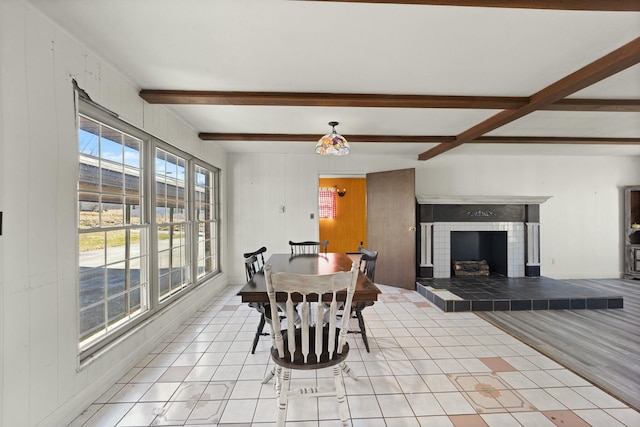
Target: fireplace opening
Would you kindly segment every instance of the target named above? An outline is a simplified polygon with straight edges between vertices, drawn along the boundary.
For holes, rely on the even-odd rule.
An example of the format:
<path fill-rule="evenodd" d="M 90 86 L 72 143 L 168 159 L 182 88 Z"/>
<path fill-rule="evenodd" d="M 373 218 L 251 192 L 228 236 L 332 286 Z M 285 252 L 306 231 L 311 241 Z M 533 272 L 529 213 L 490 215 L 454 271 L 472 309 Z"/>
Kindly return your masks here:
<path fill-rule="evenodd" d="M 456 275 L 453 266 L 454 261 L 485 261 L 488 265 L 490 274 L 508 276 L 507 269 L 507 231 L 451 231 L 450 241 L 451 253 L 451 276 Z"/>

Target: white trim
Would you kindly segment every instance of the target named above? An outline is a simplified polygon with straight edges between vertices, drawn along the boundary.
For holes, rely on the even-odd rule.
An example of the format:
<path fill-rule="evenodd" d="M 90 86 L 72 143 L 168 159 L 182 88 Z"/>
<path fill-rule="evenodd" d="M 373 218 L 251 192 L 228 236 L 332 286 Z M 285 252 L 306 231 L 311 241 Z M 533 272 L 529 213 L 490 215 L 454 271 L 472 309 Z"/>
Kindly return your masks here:
<path fill-rule="evenodd" d="M 553 196 L 446 196 L 425 195 L 416 197 L 419 204 L 542 204 Z"/>
<path fill-rule="evenodd" d="M 420 223 L 421 245 L 421 252 L 420 267 L 433 267 L 432 239 L 433 227 L 433 223 Z"/>
<path fill-rule="evenodd" d="M 526 223 L 527 231 L 527 266 L 540 266 L 540 223 Z"/>

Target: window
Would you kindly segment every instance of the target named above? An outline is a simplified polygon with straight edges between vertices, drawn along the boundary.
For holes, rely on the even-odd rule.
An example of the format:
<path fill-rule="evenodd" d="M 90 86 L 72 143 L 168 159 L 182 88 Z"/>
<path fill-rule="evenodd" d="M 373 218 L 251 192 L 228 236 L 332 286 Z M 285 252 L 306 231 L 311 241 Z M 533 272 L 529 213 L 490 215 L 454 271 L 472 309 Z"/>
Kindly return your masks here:
<path fill-rule="evenodd" d="M 85 116 L 79 116 L 79 146 L 80 168 L 78 184 L 79 254 L 79 319 L 80 341 L 86 345 L 105 335 L 125 322 L 145 312 L 148 308 L 148 267 L 146 243 L 148 236 L 148 225 L 144 220 L 142 200 L 143 196 L 142 154 L 141 150 L 142 140 L 95 121 Z"/>
<path fill-rule="evenodd" d="M 336 192 L 335 188 L 327 187 L 319 187 L 319 218 L 323 219 L 332 219 L 336 218 Z"/>
<path fill-rule="evenodd" d="M 195 225 L 197 230 L 197 277 L 200 278 L 218 270 L 218 259 L 217 255 L 218 251 L 218 203 L 217 196 L 218 192 L 217 173 L 215 169 L 202 165 L 196 164 L 194 170 Z"/>
<path fill-rule="evenodd" d="M 219 272 L 219 170 L 174 148 L 81 100 L 78 118 L 79 167 L 77 192 L 78 196 L 78 255 L 79 347 L 81 361 L 94 353 L 169 304 L 178 297 Z"/>
<path fill-rule="evenodd" d="M 157 234 L 159 294 L 159 300 L 162 301 L 189 285 L 190 281 L 189 257 L 187 251 L 188 232 L 189 226 L 187 215 L 187 186 L 186 159 L 157 147 L 156 151 L 155 168 L 156 183 L 155 188 L 156 211 L 155 213 Z"/>

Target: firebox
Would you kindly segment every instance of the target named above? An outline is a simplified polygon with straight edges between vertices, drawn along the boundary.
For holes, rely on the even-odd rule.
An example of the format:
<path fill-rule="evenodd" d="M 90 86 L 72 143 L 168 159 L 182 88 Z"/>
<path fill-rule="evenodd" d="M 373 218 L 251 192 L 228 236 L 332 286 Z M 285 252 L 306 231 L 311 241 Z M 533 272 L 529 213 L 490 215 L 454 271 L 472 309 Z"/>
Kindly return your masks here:
<path fill-rule="evenodd" d="M 507 276 L 507 231 L 451 231 L 450 240 L 450 247 L 452 266 L 451 276 L 455 275 L 453 268 L 453 262 L 458 261 L 486 261 L 489 268 L 489 274 Z"/>

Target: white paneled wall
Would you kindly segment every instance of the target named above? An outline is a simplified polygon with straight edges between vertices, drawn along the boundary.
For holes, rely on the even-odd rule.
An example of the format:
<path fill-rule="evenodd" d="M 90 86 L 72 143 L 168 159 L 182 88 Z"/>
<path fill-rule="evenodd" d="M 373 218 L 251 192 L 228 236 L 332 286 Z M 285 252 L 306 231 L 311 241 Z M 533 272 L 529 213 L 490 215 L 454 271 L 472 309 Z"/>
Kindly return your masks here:
<path fill-rule="evenodd" d="M 317 187 L 319 175 L 363 176 L 368 172 L 406 168 L 420 165 L 418 161 L 384 156 L 366 156 L 354 154 L 338 157 L 327 157 L 314 154 L 315 142 L 309 142 L 309 155 L 291 154 L 248 154 L 232 153 L 228 155 L 229 183 L 230 192 L 229 223 L 229 282 L 238 283 L 244 281 L 244 265 L 241 254 L 266 245 L 268 253 L 289 252 L 288 240 L 313 240 L 319 238 L 318 205 Z M 285 206 L 285 211 L 281 214 L 279 206 Z"/>
<path fill-rule="evenodd" d="M 168 332 L 226 282 L 224 274 L 175 304 L 158 319 L 144 326 L 82 368 L 77 365 L 77 219 L 76 208 L 77 152 L 73 79 L 97 102 L 116 112 L 125 120 L 222 169 L 224 182 L 227 155 L 214 144 L 202 144 L 194 130 L 159 106 L 146 105 L 137 94 L 139 90 L 115 69 L 57 27 L 24 1 L 0 1 L 0 209 L 3 213 L 3 234 L 0 239 L 0 426 L 60 426 L 71 420 L 128 370 Z M 221 236 L 226 243 L 226 229 Z"/>
<path fill-rule="evenodd" d="M 5 358 L 3 349 L 5 340 L 4 335 L 5 312 L 4 305 L 4 289 L 6 284 L 4 277 L 4 263 L 5 257 L 4 244 L 2 244 L 2 236 L 0 236 L 0 414 L 3 413 L 4 403 L 4 389 L 3 384 L 5 384 L 4 373 L 4 362 Z M 3 113 L 4 103 L 0 101 L 0 167 L 4 167 L 5 151 L 5 136 L 2 130 L 4 127 L 4 115 Z M 4 211 L 5 205 L 4 189 L 6 185 L 6 181 L 4 173 L 0 172 L 0 212 Z M 2 66 L 0 62 L 0 100 L 3 100 Z M 4 47 L 0 41 L 0 61 L 3 56 Z M 6 35 L 2 28 L 0 28 L 0 40 L 2 40 Z M 0 415 L 0 426 L 3 424 Z M 0 5 L 0 14 L 2 9 Z"/>

